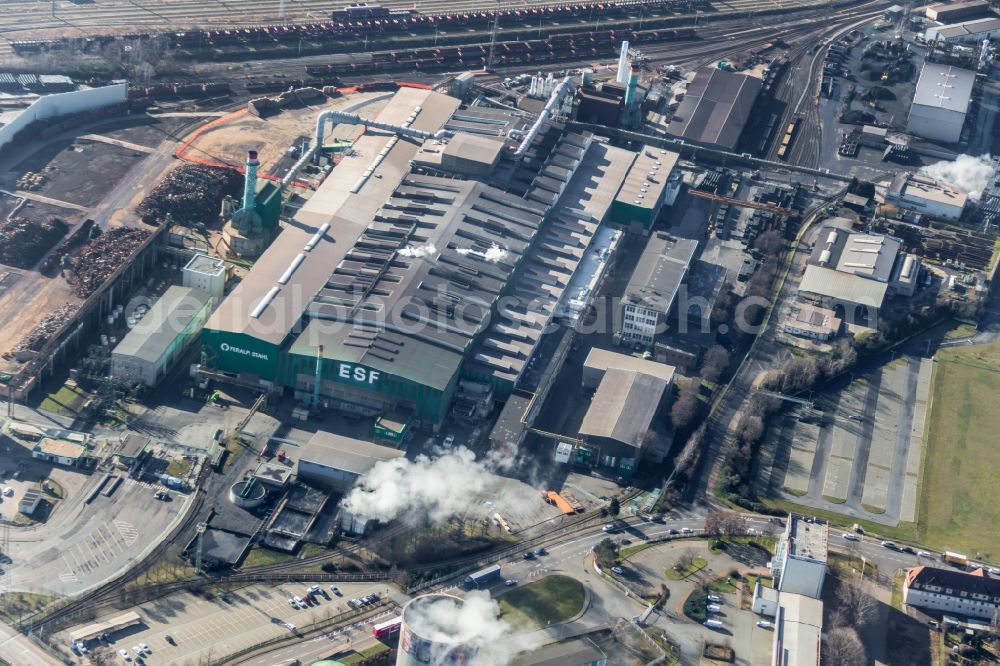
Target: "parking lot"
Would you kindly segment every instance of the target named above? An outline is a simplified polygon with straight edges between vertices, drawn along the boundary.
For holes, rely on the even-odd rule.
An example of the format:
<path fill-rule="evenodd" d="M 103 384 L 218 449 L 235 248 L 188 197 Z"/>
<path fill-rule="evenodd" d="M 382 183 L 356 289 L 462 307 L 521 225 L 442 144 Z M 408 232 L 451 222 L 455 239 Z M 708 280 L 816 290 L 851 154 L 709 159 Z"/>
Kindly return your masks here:
<path fill-rule="evenodd" d="M 317 604 L 303 609 L 294 609 L 288 601 L 295 596 L 302 596 L 311 583 L 289 583 L 277 586 L 254 585 L 217 597 L 206 598 L 187 592 L 171 595 L 135 608 L 143 623 L 112 635 L 110 647 L 115 653 L 124 648 L 134 655 L 133 648 L 141 643 L 148 645 L 151 652 L 144 658 L 145 664 L 166 665 L 193 664 L 232 653 L 279 636 L 290 635 L 299 628 L 349 610 L 347 601 L 374 593 L 387 595 L 385 583 L 338 583 L 342 596 L 329 592 L 330 584 L 320 585 L 328 591 L 329 599 L 317 594 Z M 64 632 L 59 642 L 67 646 L 65 656 L 70 657 L 68 632 Z M 284 623 L 290 623 L 295 629 L 291 629 Z M 82 663 L 78 655 L 73 658 Z"/>
<path fill-rule="evenodd" d="M 89 481 L 80 492 L 69 495 L 48 522 L 32 528 L 12 530 L 10 554 L 13 560 L 8 572 L 12 589 L 57 595 L 72 595 L 97 584 L 120 570 L 147 548 L 153 546 L 182 510 L 189 498 L 178 494 L 172 502 L 156 501 L 153 496 L 153 484 L 126 479 L 110 498 L 100 494 L 90 505 L 82 503 L 88 490 L 103 477 L 96 475 L 85 478 Z"/>
<path fill-rule="evenodd" d="M 905 356 L 875 371 L 856 378 L 843 391 L 817 399 L 816 408 L 820 414 L 799 410 L 786 416 L 770 435 L 775 446 L 773 463 L 762 479 L 770 493 L 804 504 L 892 525 L 915 520 L 918 479 L 932 363 L 930 359 Z"/>

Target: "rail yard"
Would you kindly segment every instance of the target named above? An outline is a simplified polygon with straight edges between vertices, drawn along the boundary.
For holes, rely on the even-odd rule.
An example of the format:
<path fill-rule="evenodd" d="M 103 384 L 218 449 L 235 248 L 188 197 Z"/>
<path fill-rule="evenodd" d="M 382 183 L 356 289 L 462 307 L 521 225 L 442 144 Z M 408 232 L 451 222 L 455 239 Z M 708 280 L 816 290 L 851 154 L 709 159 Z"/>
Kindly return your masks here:
<path fill-rule="evenodd" d="M 882 0 L 659 0 L 619 2 L 332 3 L 318 0 L 13 0 L 0 4 L 0 599 L 0 664 L 571 664 L 693 663 L 719 657 L 751 664 L 890 663 L 903 646 L 913 658 L 950 653 L 996 663 L 989 625 L 1000 554 L 961 509 L 972 505 L 985 522 L 1000 520 L 981 476 L 1000 472 L 1000 459 L 983 453 L 973 471 L 960 454 L 989 429 L 981 372 L 991 371 L 1000 327 L 993 288 L 1000 234 L 1000 18 L 987 1 L 892 5 Z M 957 592 L 946 607 L 925 591 L 944 580 Z M 987 594 L 989 610 L 967 603 L 961 589 Z M 968 429 L 945 435 L 956 413 L 968 415 Z M 955 508 L 950 528 L 941 527 L 939 502 Z M 942 459 L 966 488 L 947 488 Z M 951 366 L 976 366 L 964 381 Z"/>

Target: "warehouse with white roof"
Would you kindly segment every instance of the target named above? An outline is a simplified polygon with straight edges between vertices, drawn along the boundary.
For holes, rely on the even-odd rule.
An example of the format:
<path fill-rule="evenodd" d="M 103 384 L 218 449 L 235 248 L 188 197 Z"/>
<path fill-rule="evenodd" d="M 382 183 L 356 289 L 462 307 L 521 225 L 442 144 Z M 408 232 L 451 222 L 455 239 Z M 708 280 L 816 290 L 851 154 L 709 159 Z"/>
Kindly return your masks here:
<path fill-rule="evenodd" d="M 955 67 L 933 63 L 925 63 L 920 74 L 907 122 L 907 132 L 934 141 L 946 143 L 955 143 L 959 140 L 971 102 L 973 88 L 975 81 L 975 72 Z"/>

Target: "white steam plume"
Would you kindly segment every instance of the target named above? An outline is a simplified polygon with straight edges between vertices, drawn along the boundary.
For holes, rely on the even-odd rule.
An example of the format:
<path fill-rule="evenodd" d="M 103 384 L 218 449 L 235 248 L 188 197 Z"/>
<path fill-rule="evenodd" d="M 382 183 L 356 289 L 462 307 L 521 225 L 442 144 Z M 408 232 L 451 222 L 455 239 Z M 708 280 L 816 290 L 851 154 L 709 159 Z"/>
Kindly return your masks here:
<path fill-rule="evenodd" d="M 413 460 L 402 458 L 379 462 L 350 490 L 343 502 L 343 508 L 359 519 L 370 519 L 385 523 L 399 518 L 417 523 L 425 518 L 436 524 L 444 523 L 453 516 L 466 515 L 482 518 L 492 515 L 490 507 L 477 501 L 491 489 L 496 487 L 491 496 L 493 500 L 520 505 L 529 499 L 515 493 L 509 483 L 505 484 L 490 472 L 491 466 L 475 460 L 475 454 L 464 447 L 459 447 L 435 459 L 422 455 Z"/>
<path fill-rule="evenodd" d="M 940 161 L 921 168 L 919 174 L 947 182 L 957 186 L 968 192 L 971 199 L 978 199 L 984 189 L 993 177 L 995 170 L 992 164 L 990 155 L 974 156 L 962 154 L 953 161 Z"/>
<path fill-rule="evenodd" d="M 449 664 L 466 663 L 478 666 L 507 666 L 519 653 L 538 648 L 537 642 L 524 635 L 512 635 L 515 628 L 500 618 L 498 605 L 485 591 L 471 591 L 465 595 L 464 602 L 457 603 L 448 597 L 426 598 L 424 603 L 417 602 L 410 605 L 405 614 L 407 625 L 418 635 L 434 643 L 439 648 L 428 655 L 430 666 L 444 666 Z"/>
<path fill-rule="evenodd" d="M 416 258 L 424 257 L 435 254 L 437 252 L 437 248 L 431 243 L 416 247 L 410 246 L 402 248 L 398 251 L 398 254 L 405 257 Z"/>
<path fill-rule="evenodd" d="M 459 248 L 455 251 L 464 256 L 475 256 L 483 259 L 491 263 L 495 263 L 504 259 L 508 253 L 506 249 L 494 243 L 491 247 L 483 251 L 473 248 Z"/>

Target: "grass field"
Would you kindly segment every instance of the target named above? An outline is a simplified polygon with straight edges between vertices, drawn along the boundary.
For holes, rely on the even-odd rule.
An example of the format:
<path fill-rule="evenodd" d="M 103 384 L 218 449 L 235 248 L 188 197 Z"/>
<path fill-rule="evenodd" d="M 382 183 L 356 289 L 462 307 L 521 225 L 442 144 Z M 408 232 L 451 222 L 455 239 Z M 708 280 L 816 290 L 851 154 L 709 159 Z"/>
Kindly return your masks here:
<path fill-rule="evenodd" d="M 249 568 L 283 563 L 291 561 L 295 559 L 295 555 L 269 549 L 264 547 L 254 546 L 246 556 L 240 568 Z"/>
<path fill-rule="evenodd" d="M 50 394 L 43 399 L 39 407 L 44 410 L 68 416 L 74 416 L 78 415 L 83 405 L 90 396 L 89 394 L 78 387 L 65 385 L 58 389 L 55 393 Z"/>
<path fill-rule="evenodd" d="M 1000 452 L 996 448 L 997 406 L 1000 401 L 1000 340 L 989 345 L 944 349 L 937 352 L 933 379 L 932 400 L 920 497 L 917 532 L 919 541 L 933 547 L 963 552 L 972 557 L 988 558 L 1000 556 L 1000 546 L 995 531 L 1000 525 Z"/>
<path fill-rule="evenodd" d="M 585 594 L 583 586 L 579 581 L 562 575 L 552 575 L 507 592 L 498 598 L 502 617 L 515 625 L 542 628 L 554 623 L 563 622 L 577 614 L 583 609 Z"/>

